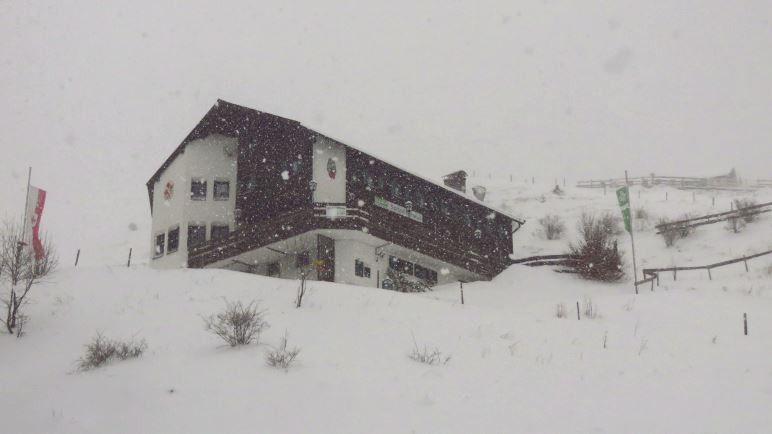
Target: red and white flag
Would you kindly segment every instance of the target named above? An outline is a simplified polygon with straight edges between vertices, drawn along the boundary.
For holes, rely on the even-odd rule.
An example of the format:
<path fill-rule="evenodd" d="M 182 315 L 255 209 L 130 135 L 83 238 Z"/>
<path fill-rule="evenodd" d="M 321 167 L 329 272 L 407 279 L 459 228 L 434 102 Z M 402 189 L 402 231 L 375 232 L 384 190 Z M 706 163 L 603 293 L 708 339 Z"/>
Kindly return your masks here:
<path fill-rule="evenodd" d="M 24 226 L 25 234 L 23 239 L 32 241 L 32 245 L 37 259 L 44 258 L 45 252 L 39 234 L 39 230 L 46 197 L 46 191 L 30 185 L 27 200 L 27 208 L 26 213 L 27 219 Z"/>

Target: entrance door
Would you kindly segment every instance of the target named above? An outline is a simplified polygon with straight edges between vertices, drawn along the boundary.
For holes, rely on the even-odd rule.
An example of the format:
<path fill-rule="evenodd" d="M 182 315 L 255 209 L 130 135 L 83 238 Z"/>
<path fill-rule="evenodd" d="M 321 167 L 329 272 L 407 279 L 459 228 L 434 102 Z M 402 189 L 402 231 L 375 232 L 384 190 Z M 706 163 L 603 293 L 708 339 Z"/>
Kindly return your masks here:
<path fill-rule="evenodd" d="M 319 263 L 317 267 L 318 276 L 318 280 L 325 281 L 334 282 L 335 274 L 335 244 L 334 239 L 322 235 L 318 235 L 317 244 L 318 251 L 317 256 Z"/>

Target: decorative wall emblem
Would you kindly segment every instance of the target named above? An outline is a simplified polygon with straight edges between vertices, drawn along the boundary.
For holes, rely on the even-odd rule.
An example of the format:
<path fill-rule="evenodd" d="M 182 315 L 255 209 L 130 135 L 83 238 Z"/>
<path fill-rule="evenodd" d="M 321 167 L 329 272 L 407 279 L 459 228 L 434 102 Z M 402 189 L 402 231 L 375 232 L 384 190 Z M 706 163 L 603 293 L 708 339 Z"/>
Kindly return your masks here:
<path fill-rule="evenodd" d="M 334 180 L 336 178 L 337 170 L 336 164 L 334 160 L 330 157 L 327 162 L 327 171 L 330 178 Z"/>
<path fill-rule="evenodd" d="M 168 201 L 173 197 L 174 191 L 174 182 L 172 181 L 168 181 L 165 186 L 164 193 L 163 191 L 164 198 L 167 202 Z"/>

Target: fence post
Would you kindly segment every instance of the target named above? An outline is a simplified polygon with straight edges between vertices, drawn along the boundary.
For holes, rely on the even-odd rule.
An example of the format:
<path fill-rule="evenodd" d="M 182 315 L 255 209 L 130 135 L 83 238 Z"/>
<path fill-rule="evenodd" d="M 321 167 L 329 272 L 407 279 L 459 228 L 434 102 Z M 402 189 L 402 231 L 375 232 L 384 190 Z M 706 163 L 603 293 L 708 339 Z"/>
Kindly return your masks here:
<path fill-rule="evenodd" d="M 460 290 L 461 304 L 463 305 L 465 304 L 464 301 L 463 282 L 460 281 Z"/>
<path fill-rule="evenodd" d="M 654 290 L 654 279 L 652 279 L 651 282 L 651 292 L 655 291 Z"/>
<path fill-rule="evenodd" d="M 127 267 L 130 267 L 131 261 L 132 252 L 132 248 L 130 248 L 128 256 Z"/>
<path fill-rule="evenodd" d="M 709 280 L 712 280 L 711 269 L 709 268 L 707 268 L 708 273 L 709 277 Z"/>
<path fill-rule="evenodd" d="M 577 320 L 580 320 L 580 314 L 579 303 L 577 300 L 576 304 L 577 316 Z"/>
<path fill-rule="evenodd" d="M 76 254 L 75 265 L 73 266 L 77 267 L 78 265 L 80 253 L 80 249 L 78 249 Z"/>
<path fill-rule="evenodd" d="M 677 269 L 674 268 L 673 271 L 674 281 L 678 280 L 677 279 Z"/>
<path fill-rule="evenodd" d="M 747 272 L 749 272 L 748 261 L 747 263 L 747 258 L 744 257 L 743 260 L 744 258 L 744 263 L 746 271 Z"/>
<path fill-rule="evenodd" d="M 715 207 L 715 197 L 716 196 L 712 197 L 712 207 Z"/>
<path fill-rule="evenodd" d="M 668 198 L 668 192 L 666 192 L 665 199 L 667 202 Z"/>
<path fill-rule="evenodd" d="M 747 317 L 747 313 L 745 313 L 743 314 L 744 330 L 744 335 L 747 336 L 748 334 Z"/>

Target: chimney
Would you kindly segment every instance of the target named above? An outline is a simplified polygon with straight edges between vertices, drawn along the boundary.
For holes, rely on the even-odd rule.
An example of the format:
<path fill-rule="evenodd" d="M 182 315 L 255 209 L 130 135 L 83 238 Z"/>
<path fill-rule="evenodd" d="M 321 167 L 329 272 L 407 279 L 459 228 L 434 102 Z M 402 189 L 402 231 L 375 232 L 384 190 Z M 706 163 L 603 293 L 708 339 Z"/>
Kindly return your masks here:
<path fill-rule="evenodd" d="M 465 193 L 466 191 L 466 182 L 467 174 L 464 170 L 460 170 L 444 176 L 443 177 L 443 181 L 446 186 Z"/>

